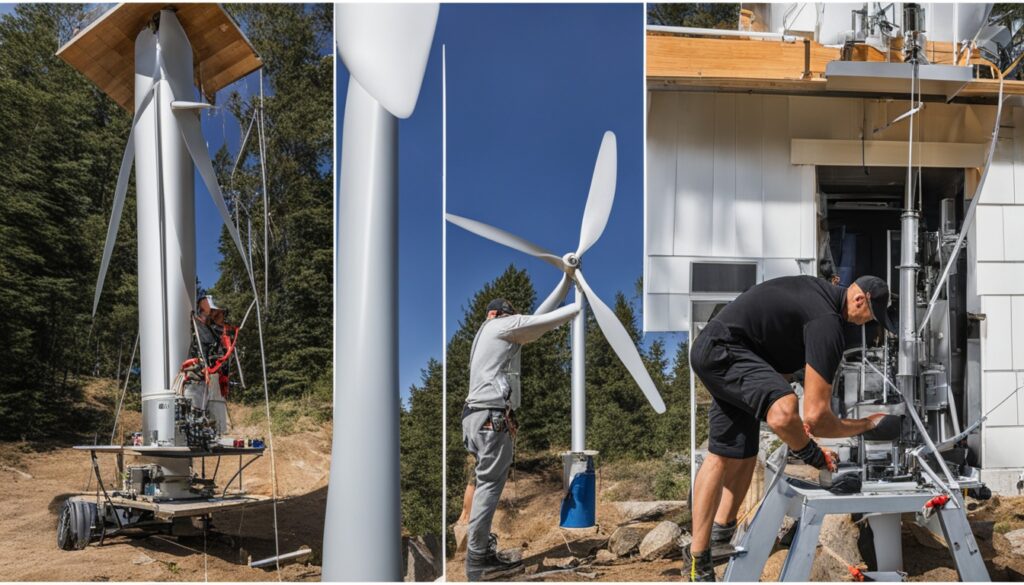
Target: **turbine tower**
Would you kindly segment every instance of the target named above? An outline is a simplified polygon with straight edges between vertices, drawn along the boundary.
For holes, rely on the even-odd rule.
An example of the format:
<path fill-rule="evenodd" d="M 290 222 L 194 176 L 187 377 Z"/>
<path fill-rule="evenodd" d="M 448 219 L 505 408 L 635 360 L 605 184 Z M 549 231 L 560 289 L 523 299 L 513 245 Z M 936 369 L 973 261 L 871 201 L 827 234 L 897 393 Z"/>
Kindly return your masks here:
<path fill-rule="evenodd" d="M 350 74 L 345 107 L 336 224 L 333 445 L 325 524 L 322 578 L 326 581 L 402 581 L 399 455 L 399 411 L 397 290 L 398 119 L 408 118 L 415 108 L 433 40 L 439 8 L 437 4 L 335 4 L 335 27 L 338 52 Z"/>
<path fill-rule="evenodd" d="M 582 221 L 577 249 L 560 257 L 544 248 L 513 234 L 478 221 L 446 213 L 448 221 L 482 237 L 543 260 L 563 272 L 560 282 L 538 308 L 537 313 L 548 312 L 564 297 L 570 284 L 575 286 L 575 294 L 582 299 L 584 308 L 572 321 L 571 431 L 571 450 L 563 455 L 563 480 L 565 492 L 562 502 L 560 525 L 567 528 L 587 528 L 596 524 L 596 490 L 593 459 L 597 452 L 586 449 L 586 390 L 585 385 L 586 305 L 590 306 L 596 321 L 609 344 L 634 379 L 654 410 L 659 414 L 665 412 L 665 405 L 630 336 L 613 311 L 592 290 L 584 277 L 581 266 L 581 258 L 601 236 L 606 226 L 614 200 L 617 176 L 617 145 L 614 133 L 608 131 L 603 134 Z"/>
<path fill-rule="evenodd" d="M 258 54 L 227 14 L 216 4 L 185 4 L 161 8 L 143 4 L 125 4 L 111 10 L 82 30 L 56 54 L 91 80 L 122 107 L 135 113 L 121 165 L 92 308 L 95 315 L 119 226 L 133 162 L 136 170 L 138 253 L 138 289 L 143 425 L 143 439 L 146 446 L 161 447 L 175 445 L 174 397 L 171 385 L 190 348 L 192 334 L 190 326 L 195 299 L 196 263 L 194 183 L 195 161 L 229 229 L 233 230 L 201 132 L 198 110 L 211 106 L 195 100 L 195 84 L 205 89 L 205 97 L 213 97 L 216 91 L 263 66 Z M 200 47 L 194 47 L 190 38 L 200 38 Z M 233 232 L 241 254 L 240 241 Z"/>

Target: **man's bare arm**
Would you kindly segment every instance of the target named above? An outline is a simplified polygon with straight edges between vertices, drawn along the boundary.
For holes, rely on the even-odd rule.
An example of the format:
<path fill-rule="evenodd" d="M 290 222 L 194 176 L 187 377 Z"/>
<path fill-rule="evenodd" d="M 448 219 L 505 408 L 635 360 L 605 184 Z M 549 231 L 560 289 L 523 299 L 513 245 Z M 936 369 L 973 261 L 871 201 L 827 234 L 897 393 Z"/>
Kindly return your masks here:
<path fill-rule="evenodd" d="M 832 386 L 808 363 L 805 372 L 803 408 L 803 419 L 809 428 L 812 435 L 825 438 L 840 438 L 856 436 L 874 428 L 877 423 L 872 418 L 858 419 L 841 419 L 834 414 L 831 407 Z"/>

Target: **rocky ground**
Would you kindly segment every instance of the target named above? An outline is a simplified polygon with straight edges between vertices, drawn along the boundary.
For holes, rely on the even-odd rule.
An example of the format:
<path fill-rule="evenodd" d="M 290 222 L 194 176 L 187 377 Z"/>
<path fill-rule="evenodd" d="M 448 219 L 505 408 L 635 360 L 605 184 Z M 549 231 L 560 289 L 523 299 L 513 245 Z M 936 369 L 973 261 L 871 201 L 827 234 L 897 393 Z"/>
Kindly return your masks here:
<path fill-rule="evenodd" d="M 682 575 L 681 546 L 688 544 L 689 516 L 684 502 L 613 501 L 618 495 L 636 493 L 632 486 L 622 486 L 623 481 L 598 480 L 597 527 L 590 529 L 562 529 L 558 527 L 562 484 L 560 464 L 515 472 L 507 484 L 493 524 L 502 549 L 520 551 L 523 561 L 523 570 L 504 579 L 514 581 L 679 581 Z M 464 581 L 464 539 L 454 557 L 447 561 L 447 581 Z M 464 538 L 464 527 L 456 526 L 456 538 Z"/>

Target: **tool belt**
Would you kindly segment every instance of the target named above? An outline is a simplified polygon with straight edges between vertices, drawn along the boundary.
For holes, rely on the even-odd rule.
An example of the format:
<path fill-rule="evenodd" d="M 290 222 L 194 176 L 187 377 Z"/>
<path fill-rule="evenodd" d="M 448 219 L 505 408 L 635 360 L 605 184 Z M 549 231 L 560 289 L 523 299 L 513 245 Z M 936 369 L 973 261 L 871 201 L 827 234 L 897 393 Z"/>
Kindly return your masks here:
<path fill-rule="evenodd" d="M 510 408 L 501 409 L 487 408 L 474 408 L 465 403 L 462 414 L 463 419 L 472 414 L 478 412 L 485 411 L 489 412 L 489 416 L 487 420 L 481 427 L 481 429 L 493 430 L 497 432 L 502 432 L 507 431 L 516 425 L 515 418 L 513 412 Z"/>

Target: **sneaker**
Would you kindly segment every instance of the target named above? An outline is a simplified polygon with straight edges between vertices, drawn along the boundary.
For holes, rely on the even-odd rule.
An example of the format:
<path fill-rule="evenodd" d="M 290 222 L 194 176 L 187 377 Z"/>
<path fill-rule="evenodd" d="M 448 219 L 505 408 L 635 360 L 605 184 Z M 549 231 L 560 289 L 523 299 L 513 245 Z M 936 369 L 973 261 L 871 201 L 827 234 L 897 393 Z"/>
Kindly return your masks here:
<path fill-rule="evenodd" d="M 691 556 L 690 582 L 715 582 L 716 578 L 710 549 Z"/>
<path fill-rule="evenodd" d="M 737 522 L 735 520 L 725 525 L 715 522 L 713 523 L 710 542 L 712 547 L 716 545 L 726 544 L 730 543 L 737 527 Z"/>

